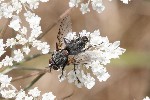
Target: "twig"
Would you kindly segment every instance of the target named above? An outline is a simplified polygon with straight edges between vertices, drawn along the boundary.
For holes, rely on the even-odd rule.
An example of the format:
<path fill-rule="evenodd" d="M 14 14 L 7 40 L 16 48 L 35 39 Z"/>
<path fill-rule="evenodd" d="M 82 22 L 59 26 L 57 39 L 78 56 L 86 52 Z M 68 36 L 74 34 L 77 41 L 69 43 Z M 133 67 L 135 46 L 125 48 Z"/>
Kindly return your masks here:
<path fill-rule="evenodd" d="M 13 67 L 18 70 L 18 69 L 21 70 L 25 70 L 38 71 L 43 71 L 43 69 L 36 68 L 32 68 L 28 67 L 16 66 L 18 67 Z"/>
<path fill-rule="evenodd" d="M 62 98 L 62 100 L 68 99 L 70 97 L 75 93 L 73 92 L 67 96 Z"/>
<path fill-rule="evenodd" d="M 46 31 L 38 37 L 37 36 L 38 41 L 40 39 L 45 35 L 56 25 L 57 25 L 58 22 L 62 19 L 68 14 L 71 12 L 72 8 L 67 9 L 63 14 L 62 13 L 56 22 L 52 25 L 50 25 Z"/>
<path fill-rule="evenodd" d="M 11 82 L 17 81 L 23 79 L 34 76 L 48 72 L 50 70 L 45 70 L 44 68 L 44 70 L 37 72 L 32 73 L 22 76 L 18 76 L 20 77 L 13 78 Z"/>
<path fill-rule="evenodd" d="M 24 91 L 28 90 L 28 89 L 34 85 L 45 73 L 42 73 L 36 77 L 28 86 L 24 88 Z"/>

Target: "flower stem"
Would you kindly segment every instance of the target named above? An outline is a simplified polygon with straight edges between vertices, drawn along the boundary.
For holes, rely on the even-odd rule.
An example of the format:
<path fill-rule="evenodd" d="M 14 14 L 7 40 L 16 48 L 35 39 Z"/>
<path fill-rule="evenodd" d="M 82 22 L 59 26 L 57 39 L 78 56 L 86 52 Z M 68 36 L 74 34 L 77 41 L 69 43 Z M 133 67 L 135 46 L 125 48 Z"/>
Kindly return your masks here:
<path fill-rule="evenodd" d="M 24 88 L 24 91 L 28 90 L 30 88 L 42 77 L 45 73 L 44 72 L 40 74 L 29 84 L 29 85 Z"/>

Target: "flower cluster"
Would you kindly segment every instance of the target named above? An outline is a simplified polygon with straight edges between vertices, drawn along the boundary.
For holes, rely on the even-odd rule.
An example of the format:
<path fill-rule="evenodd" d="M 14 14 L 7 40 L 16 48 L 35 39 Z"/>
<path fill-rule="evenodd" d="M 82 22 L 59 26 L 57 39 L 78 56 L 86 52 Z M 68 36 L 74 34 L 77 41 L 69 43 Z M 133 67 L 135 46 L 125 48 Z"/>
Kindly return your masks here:
<path fill-rule="evenodd" d="M 86 30 L 81 31 L 78 36 L 75 32 L 69 32 L 65 38 L 69 41 L 71 41 L 79 37 L 85 37 L 85 35 L 88 39 L 88 44 L 87 42 L 86 46 L 83 51 L 85 52 L 78 53 L 80 54 L 74 56 L 73 58 L 75 61 L 74 65 L 76 66 L 75 69 L 74 69 L 70 71 L 66 74 L 67 69 L 60 81 L 64 80 L 67 78 L 69 83 L 71 83 L 75 82 L 75 85 L 79 86 L 77 87 L 82 87 L 83 85 L 89 89 L 91 89 L 95 84 L 95 78 L 92 76 L 94 75 L 97 77 L 100 82 L 105 81 L 110 77 L 110 76 L 107 71 L 105 65 L 108 65 L 106 64 L 110 63 L 110 59 L 115 58 L 119 58 L 119 55 L 122 55 L 125 51 L 125 49 L 119 47 L 120 43 L 121 42 L 117 41 L 113 43 L 109 43 L 109 41 L 107 37 L 101 37 L 100 34 L 99 30 L 94 31 L 93 33 L 87 32 L 86 31 Z"/>
<path fill-rule="evenodd" d="M 69 3 L 69 7 L 78 7 L 79 3 L 81 7 L 80 6 L 80 10 L 82 13 L 83 14 L 90 12 L 89 6 L 90 2 L 94 11 L 95 9 L 98 13 L 102 13 L 100 12 L 104 11 L 105 7 L 103 4 L 103 1 L 101 0 L 88 0 L 88 2 L 86 3 L 82 3 L 82 1 L 80 0 L 70 0 Z M 128 1 L 132 1 L 130 0 L 121 0 L 123 3 L 128 4 Z M 111 1 L 113 0 L 108 0 Z"/>
<path fill-rule="evenodd" d="M 86 3 L 82 3 L 81 0 L 70 0 L 69 5 L 69 7 L 78 7 L 79 3 L 81 5 L 80 9 L 83 15 L 84 14 L 88 12 L 90 12 L 89 5 L 90 3 L 92 6 L 93 10 L 95 10 L 99 13 L 100 13 L 105 9 L 105 5 L 104 7 L 102 0 L 88 0 L 88 2 Z"/>
<path fill-rule="evenodd" d="M 22 90 L 22 89 L 18 91 L 10 82 L 12 80 L 11 76 L 9 79 L 8 75 L 6 75 L 0 74 L 0 85 L 1 83 L 0 88 L 0 93 L 2 96 L 2 97 L 7 99 L 10 98 L 8 99 L 12 98 L 16 100 L 36 100 L 34 99 L 39 98 L 41 90 L 40 92 L 36 86 L 35 88 L 28 91 L 28 93 L 24 93 L 26 92 Z M 53 100 L 57 97 L 53 95 L 52 92 L 47 92 L 49 93 L 45 93 L 42 95 L 42 99 L 40 100 Z"/>
<path fill-rule="evenodd" d="M 5 53 L 7 48 L 12 48 L 16 46 L 17 45 L 22 48 L 14 50 L 13 52 L 13 56 L 12 57 L 6 56 L 0 63 L 0 67 L 5 66 L 11 66 L 13 65 L 13 61 L 18 62 L 22 61 L 24 59 L 24 55 L 28 55 L 30 52 L 30 46 L 35 47 L 38 49 L 36 50 L 41 50 L 43 54 L 47 54 L 49 52 L 50 46 L 45 42 L 43 42 L 39 40 L 37 40 L 37 38 L 42 32 L 40 24 L 41 19 L 39 16 L 32 12 L 32 10 L 38 8 L 39 2 L 46 2 L 49 0 L 10 0 L 9 2 L 3 1 L 5 0 L 0 0 L 0 18 L 4 17 L 5 18 L 10 18 L 11 20 L 9 25 L 8 26 L 17 32 L 14 33 L 17 33 L 15 37 L 13 38 L 8 38 L 5 43 L 4 39 L 0 39 L 0 57 Z M 25 21 L 28 22 L 29 26 L 30 27 L 21 25 L 23 19 L 24 18 Z M 22 14 L 21 12 L 24 8 L 25 12 L 24 11 L 23 16 L 25 16 L 21 19 L 22 18 L 18 15 Z M 30 30 L 32 31 L 29 31 Z"/>

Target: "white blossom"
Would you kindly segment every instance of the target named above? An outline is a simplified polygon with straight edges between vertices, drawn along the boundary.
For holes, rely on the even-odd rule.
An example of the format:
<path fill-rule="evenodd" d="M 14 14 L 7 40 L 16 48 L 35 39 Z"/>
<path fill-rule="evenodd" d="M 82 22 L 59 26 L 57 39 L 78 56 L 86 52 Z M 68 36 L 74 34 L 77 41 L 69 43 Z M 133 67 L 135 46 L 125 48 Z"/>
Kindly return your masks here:
<path fill-rule="evenodd" d="M 85 3 L 81 3 L 81 8 L 80 9 L 83 15 L 84 14 L 88 12 L 90 12 L 90 10 L 88 6 L 90 4 L 87 3 L 83 4 Z"/>
<path fill-rule="evenodd" d="M 76 80 L 76 76 L 74 71 L 72 70 L 68 73 L 68 77 L 66 78 L 68 78 L 68 82 L 71 83 L 72 83 Z"/>
<path fill-rule="evenodd" d="M 12 48 L 12 46 L 16 45 L 16 40 L 13 38 L 9 38 L 11 39 L 7 39 L 6 44 L 6 46 Z"/>
<path fill-rule="evenodd" d="M 87 36 L 85 37 L 89 37 L 90 33 L 90 32 L 85 31 L 87 30 L 82 30 L 82 32 L 79 32 L 80 37 Z"/>
<path fill-rule="evenodd" d="M 18 50 L 14 50 L 14 61 L 15 61 L 19 62 L 23 60 L 24 58 L 23 54 L 19 48 Z"/>
<path fill-rule="evenodd" d="M 91 74 L 89 73 L 86 74 L 88 75 L 84 77 L 84 81 L 85 79 L 84 83 L 85 87 L 88 87 L 86 88 L 91 89 L 95 84 L 95 79 L 89 75 Z"/>
<path fill-rule="evenodd" d="M 6 66 L 12 66 L 13 65 L 12 61 L 13 63 L 13 58 L 8 56 L 6 56 L 2 61 L 3 65 Z"/>
<path fill-rule="evenodd" d="M 15 31 L 19 31 L 20 27 L 21 29 L 20 21 L 21 23 L 19 16 L 15 16 L 15 14 L 12 18 L 12 21 L 11 19 L 9 27 L 13 28 Z"/>
<path fill-rule="evenodd" d="M 42 100 L 53 100 L 57 97 L 53 95 L 52 92 L 48 92 L 50 93 L 46 93 L 42 95 Z"/>
<path fill-rule="evenodd" d="M 31 96 L 36 97 L 40 96 L 40 92 L 42 92 L 38 90 L 38 87 L 34 87 L 36 88 L 29 90 L 28 94 L 33 95 Z"/>
<path fill-rule="evenodd" d="M 16 96 L 16 99 L 14 100 L 24 100 L 22 99 L 26 96 L 25 91 L 21 90 L 20 90 Z"/>
<path fill-rule="evenodd" d="M 102 2 L 102 0 L 91 0 L 92 2 L 92 7 L 94 11 L 95 9 L 98 13 L 102 13 L 100 12 L 104 11 L 105 7 Z"/>
<path fill-rule="evenodd" d="M 82 1 L 78 0 L 70 0 L 69 3 L 69 7 L 76 7 L 74 6 L 78 7 L 78 4 Z"/>
<path fill-rule="evenodd" d="M 21 34 L 26 35 L 27 35 L 27 28 L 23 26 L 23 28 L 21 30 Z"/>
<path fill-rule="evenodd" d="M 33 97 L 31 96 L 25 96 L 25 99 L 23 100 L 33 100 Z"/>
<path fill-rule="evenodd" d="M 70 32 L 64 37 L 67 41 L 68 42 L 72 40 L 77 38 L 76 32 Z"/>
<path fill-rule="evenodd" d="M 29 54 L 30 50 L 28 46 L 24 46 L 26 47 L 23 47 L 23 51 L 27 56 Z"/>
<path fill-rule="evenodd" d="M 8 84 L 9 86 L 11 79 L 12 81 L 12 77 L 8 77 L 8 75 L 6 75 L 0 74 L 0 79 L 1 87 L 8 87 Z"/>
<path fill-rule="evenodd" d="M 0 92 L 2 95 L 2 97 L 7 98 L 12 98 L 16 96 L 15 90 L 4 90 L 6 89 L 0 91 Z"/>

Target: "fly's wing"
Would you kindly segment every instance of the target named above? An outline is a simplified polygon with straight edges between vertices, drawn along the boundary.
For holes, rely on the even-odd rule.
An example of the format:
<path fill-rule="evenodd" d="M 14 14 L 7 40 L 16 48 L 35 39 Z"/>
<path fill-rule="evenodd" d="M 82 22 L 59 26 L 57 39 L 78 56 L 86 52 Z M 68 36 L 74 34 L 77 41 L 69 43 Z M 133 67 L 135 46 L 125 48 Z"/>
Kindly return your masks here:
<path fill-rule="evenodd" d="M 58 42 L 57 44 L 56 42 L 56 51 L 57 49 L 60 50 L 63 45 L 63 41 L 66 42 L 70 42 L 68 40 L 64 39 L 64 35 L 65 35 L 70 32 L 72 32 L 72 25 L 70 16 L 69 15 L 67 16 L 60 21 L 59 26 L 59 31 L 57 36 Z"/>

